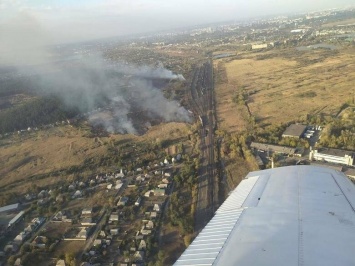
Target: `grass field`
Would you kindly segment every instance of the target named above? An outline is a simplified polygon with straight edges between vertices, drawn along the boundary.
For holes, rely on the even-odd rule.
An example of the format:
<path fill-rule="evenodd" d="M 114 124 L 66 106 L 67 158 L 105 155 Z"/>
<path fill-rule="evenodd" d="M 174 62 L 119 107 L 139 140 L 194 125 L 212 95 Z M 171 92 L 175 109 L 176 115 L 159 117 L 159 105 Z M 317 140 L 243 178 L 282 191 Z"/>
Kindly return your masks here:
<path fill-rule="evenodd" d="M 42 131 L 34 132 L 20 136 L 13 136 L 0 140 L 1 153 L 0 154 L 0 187 L 4 193 L 16 192 L 20 190 L 23 194 L 30 187 L 35 177 L 36 186 L 46 186 L 58 182 L 59 178 L 49 175 L 57 170 L 66 169 L 72 166 L 78 166 L 83 164 L 85 160 L 106 155 L 109 148 L 115 145 L 114 143 L 128 143 L 132 144 L 142 142 L 151 142 L 155 143 L 160 142 L 170 143 L 174 145 L 182 141 L 186 140 L 189 130 L 189 125 L 182 123 L 168 123 L 152 127 L 144 136 L 124 135 L 112 135 L 108 137 L 92 138 L 86 137 L 89 129 L 66 126 L 57 127 Z M 96 173 L 88 172 L 79 173 L 82 176 L 95 174 L 101 171 L 109 171 L 113 168 L 97 169 Z M 62 177 L 70 180 L 74 175 Z M 37 177 L 44 174 L 50 174 L 39 179 Z"/>
<path fill-rule="evenodd" d="M 321 114 L 335 116 L 342 105 L 353 98 L 355 79 L 355 48 L 350 48 L 336 51 L 320 50 L 312 50 L 301 52 L 292 48 L 287 50 L 274 50 L 267 52 L 244 54 L 241 59 L 228 62 L 220 60 L 221 64 L 225 67 L 226 77 L 226 82 L 221 83 L 216 86 L 217 112 L 222 128 L 232 132 L 245 130 L 245 121 L 238 112 L 236 104 L 232 100 L 234 94 L 242 89 L 247 95 L 247 103 L 252 114 L 256 119 L 259 125 L 293 121 L 298 120 L 308 114 Z"/>

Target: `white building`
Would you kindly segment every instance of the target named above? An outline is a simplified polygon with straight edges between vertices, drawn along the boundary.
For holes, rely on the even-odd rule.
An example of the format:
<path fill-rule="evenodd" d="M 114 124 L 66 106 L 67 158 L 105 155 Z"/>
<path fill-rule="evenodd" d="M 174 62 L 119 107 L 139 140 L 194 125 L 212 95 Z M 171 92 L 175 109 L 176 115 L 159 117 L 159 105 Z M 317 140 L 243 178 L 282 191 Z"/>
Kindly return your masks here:
<path fill-rule="evenodd" d="M 347 151 L 338 149 L 324 148 L 319 148 L 321 149 L 311 150 L 309 156 L 309 160 L 314 161 L 312 160 L 328 162 L 346 165 L 350 166 L 354 164 L 354 161 L 355 153 L 351 151 Z"/>

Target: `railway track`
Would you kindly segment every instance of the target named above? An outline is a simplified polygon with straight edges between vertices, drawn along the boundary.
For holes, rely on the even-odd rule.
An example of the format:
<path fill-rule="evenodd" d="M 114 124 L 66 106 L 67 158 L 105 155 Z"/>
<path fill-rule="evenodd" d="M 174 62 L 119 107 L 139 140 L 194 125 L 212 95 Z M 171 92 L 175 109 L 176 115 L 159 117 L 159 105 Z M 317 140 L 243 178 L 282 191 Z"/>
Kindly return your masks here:
<path fill-rule="evenodd" d="M 202 126 L 200 132 L 201 143 L 200 145 L 201 153 L 200 162 L 201 160 L 200 168 L 198 171 L 198 193 L 195 217 L 195 231 L 198 232 L 205 226 L 212 217 L 218 203 L 217 198 L 218 189 L 216 179 L 216 172 L 214 158 L 214 127 L 213 92 L 213 75 L 212 62 L 209 61 L 195 68 L 189 91 L 189 101 L 195 116 L 199 118 Z"/>

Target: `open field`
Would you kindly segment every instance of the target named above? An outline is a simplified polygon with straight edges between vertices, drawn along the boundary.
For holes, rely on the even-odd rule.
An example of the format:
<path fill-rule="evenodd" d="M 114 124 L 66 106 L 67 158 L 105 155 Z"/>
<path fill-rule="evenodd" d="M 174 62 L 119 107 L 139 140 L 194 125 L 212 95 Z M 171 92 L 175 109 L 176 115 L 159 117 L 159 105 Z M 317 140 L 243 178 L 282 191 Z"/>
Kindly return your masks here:
<path fill-rule="evenodd" d="M 46 130 L 29 133 L 25 133 L 21 136 L 13 136 L 6 138 L 0 140 L 1 151 L 0 158 L 0 187 L 8 193 L 19 189 L 19 184 L 21 187 L 21 193 L 25 193 L 35 179 L 37 186 L 44 186 L 58 182 L 62 178 L 70 179 L 74 178 L 74 174 L 69 174 L 65 176 L 56 176 L 56 174 L 50 174 L 63 169 L 69 169 L 70 167 L 82 165 L 85 161 L 107 155 L 109 149 L 122 143 L 130 145 L 134 145 L 134 143 L 159 143 L 163 142 L 166 145 L 173 145 L 186 140 L 189 130 L 189 125 L 182 123 L 169 123 L 152 127 L 144 136 L 124 135 L 112 135 L 108 137 L 87 137 L 89 129 L 66 126 L 56 127 Z M 95 172 L 89 171 L 80 173 L 81 176 L 96 174 L 103 170 L 108 170 L 107 167 L 104 169 L 95 169 Z"/>
<path fill-rule="evenodd" d="M 217 112 L 222 128 L 230 132 L 236 132 L 244 129 L 245 123 L 237 111 L 237 106 L 233 101 L 233 96 L 241 91 L 245 94 L 248 107 L 259 125 L 293 121 L 302 119 L 308 114 L 316 115 L 322 113 L 327 116 L 335 116 L 345 102 L 352 100 L 355 81 L 355 48 L 350 48 L 336 51 L 322 50 L 312 50 L 300 52 L 293 48 L 285 50 L 275 50 L 267 52 L 244 54 L 241 59 L 235 60 L 229 62 L 221 60 L 217 61 L 225 67 L 226 81 L 216 85 Z"/>

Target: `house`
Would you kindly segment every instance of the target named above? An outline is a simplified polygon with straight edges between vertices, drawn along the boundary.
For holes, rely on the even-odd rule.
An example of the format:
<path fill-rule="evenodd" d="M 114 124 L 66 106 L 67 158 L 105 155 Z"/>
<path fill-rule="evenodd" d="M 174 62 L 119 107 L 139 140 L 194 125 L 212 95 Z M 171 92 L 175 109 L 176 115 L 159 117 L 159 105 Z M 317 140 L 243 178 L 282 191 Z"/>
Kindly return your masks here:
<path fill-rule="evenodd" d="M 62 211 L 59 211 L 53 216 L 52 221 L 62 221 L 63 213 Z"/>
<path fill-rule="evenodd" d="M 142 226 L 140 233 L 143 235 L 150 235 L 152 231 L 153 230 L 147 229 L 144 227 L 146 226 Z"/>
<path fill-rule="evenodd" d="M 145 181 L 145 177 L 144 177 L 140 175 L 139 174 L 136 178 L 136 181 L 140 182 L 144 182 Z"/>
<path fill-rule="evenodd" d="M 29 235 L 29 234 L 25 232 L 21 232 L 21 233 L 17 235 L 14 239 L 14 242 L 21 243 L 22 243 L 26 240 Z"/>
<path fill-rule="evenodd" d="M 47 237 L 43 236 L 38 236 L 32 241 L 31 245 L 34 247 L 42 249 L 46 247 L 46 244 L 48 241 Z"/>
<path fill-rule="evenodd" d="M 82 211 L 82 215 L 92 215 L 92 208 L 84 208 Z"/>
<path fill-rule="evenodd" d="M 168 184 L 159 184 L 158 187 L 160 189 L 166 189 L 168 186 Z"/>
<path fill-rule="evenodd" d="M 83 196 L 82 192 L 79 190 L 77 190 L 72 196 L 73 200 L 75 198 L 79 198 Z"/>
<path fill-rule="evenodd" d="M 123 183 L 120 183 L 116 182 L 115 189 L 117 190 L 121 189 L 121 188 L 123 185 Z"/>
<path fill-rule="evenodd" d="M 111 228 L 113 229 L 109 229 L 110 234 L 114 236 L 119 234 L 119 228 Z"/>
<path fill-rule="evenodd" d="M 148 229 L 153 229 L 154 227 L 154 222 L 150 220 L 145 224 L 145 227 Z"/>
<path fill-rule="evenodd" d="M 118 213 L 114 212 L 116 213 L 111 213 L 110 217 L 109 218 L 110 223 L 111 222 L 118 221 L 119 220 L 119 216 Z"/>
<path fill-rule="evenodd" d="M 142 239 L 139 244 L 138 246 L 138 250 L 140 251 L 144 250 L 142 251 L 146 250 L 146 244 L 145 240 Z"/>
<path fill-rule="evenodd" d="M 101 230 L 99 234 L 99 236 L 105 238 L 107 235 L 105 231 Z"/>
<path fill-rule="evenodd" d="M 119 202 L 118 200 L 117 206 L 125 206 L 127 203 L 129 199 L 130 198 L 123 196 L 125 197 L 120 197 Z"/>
<path fill-rule="evenodd" d="M 82 228 L 77 235 L 76 238 L 81 239 L 82 239 L 86 240 L 88 237 L 90 231 L 90 227 L 84 227 L 86 228 Z"/>
<path fill-rule="evenodd" d="M 150 212 L 150 217 L 151 219 L 155 219 L 157 216 L 157 212 Z"/>
<path fill-rule="evenodd" d="M 102 240 L 100 239 L 95 239 L 93 245 L 96 246 L 100 246 L 102 244 Z"/>
<path fill-rule="evenodd" d="M 138 197 L 135 203 L 135 206 L 140 206 L 142 198 L 140 197 Z"/>
<path fill-rule="evenodd" d="M 167 184 L 171 183 L 170 182 L 170 178 L 163 178 L 162 181 L 162 183 Z"/>
<path fill-rule="evenodd" d="M 160 204 L 154 204 L 153 211 L 158 212 L 162 211 L 161 210 L 161 208 Z"/>
<path fill-rule="evenodd" d="M 17 258 L 15 262 L 14 261 L 14 266 L 22 266 L 21 259 L 22 258 Z"/>
<path fill-rule="evenodd" d="M 143 251 L 136 251 L 133 256 L 135 261 L 144 261 L 144 255 L 145 255 Z"/>
<path fill-rule="evenodd" d="M 33 224 L 29 224 L 24 230 L 24 232 L 29 233 L 31 233 L 35 231 L 35 225 Z"/>
<path fill-rule="evenodd" d="M 152 192 L 154 191 L 151 190 L 147 191 L 144 195 L 144 197 L 149 197 L 154 193 Z"/>
<path fill-rule="evenodd" d="M 165 172 L 164 175 L 165 177 L 170 178 L 171 177 L 171 173 L 167 172 Z"/>
<path fill-rule="evenodd" d="M 56 266 L 66 266 L 66 264 L 64 260 L 58 260 L 56 264 Z"/>

